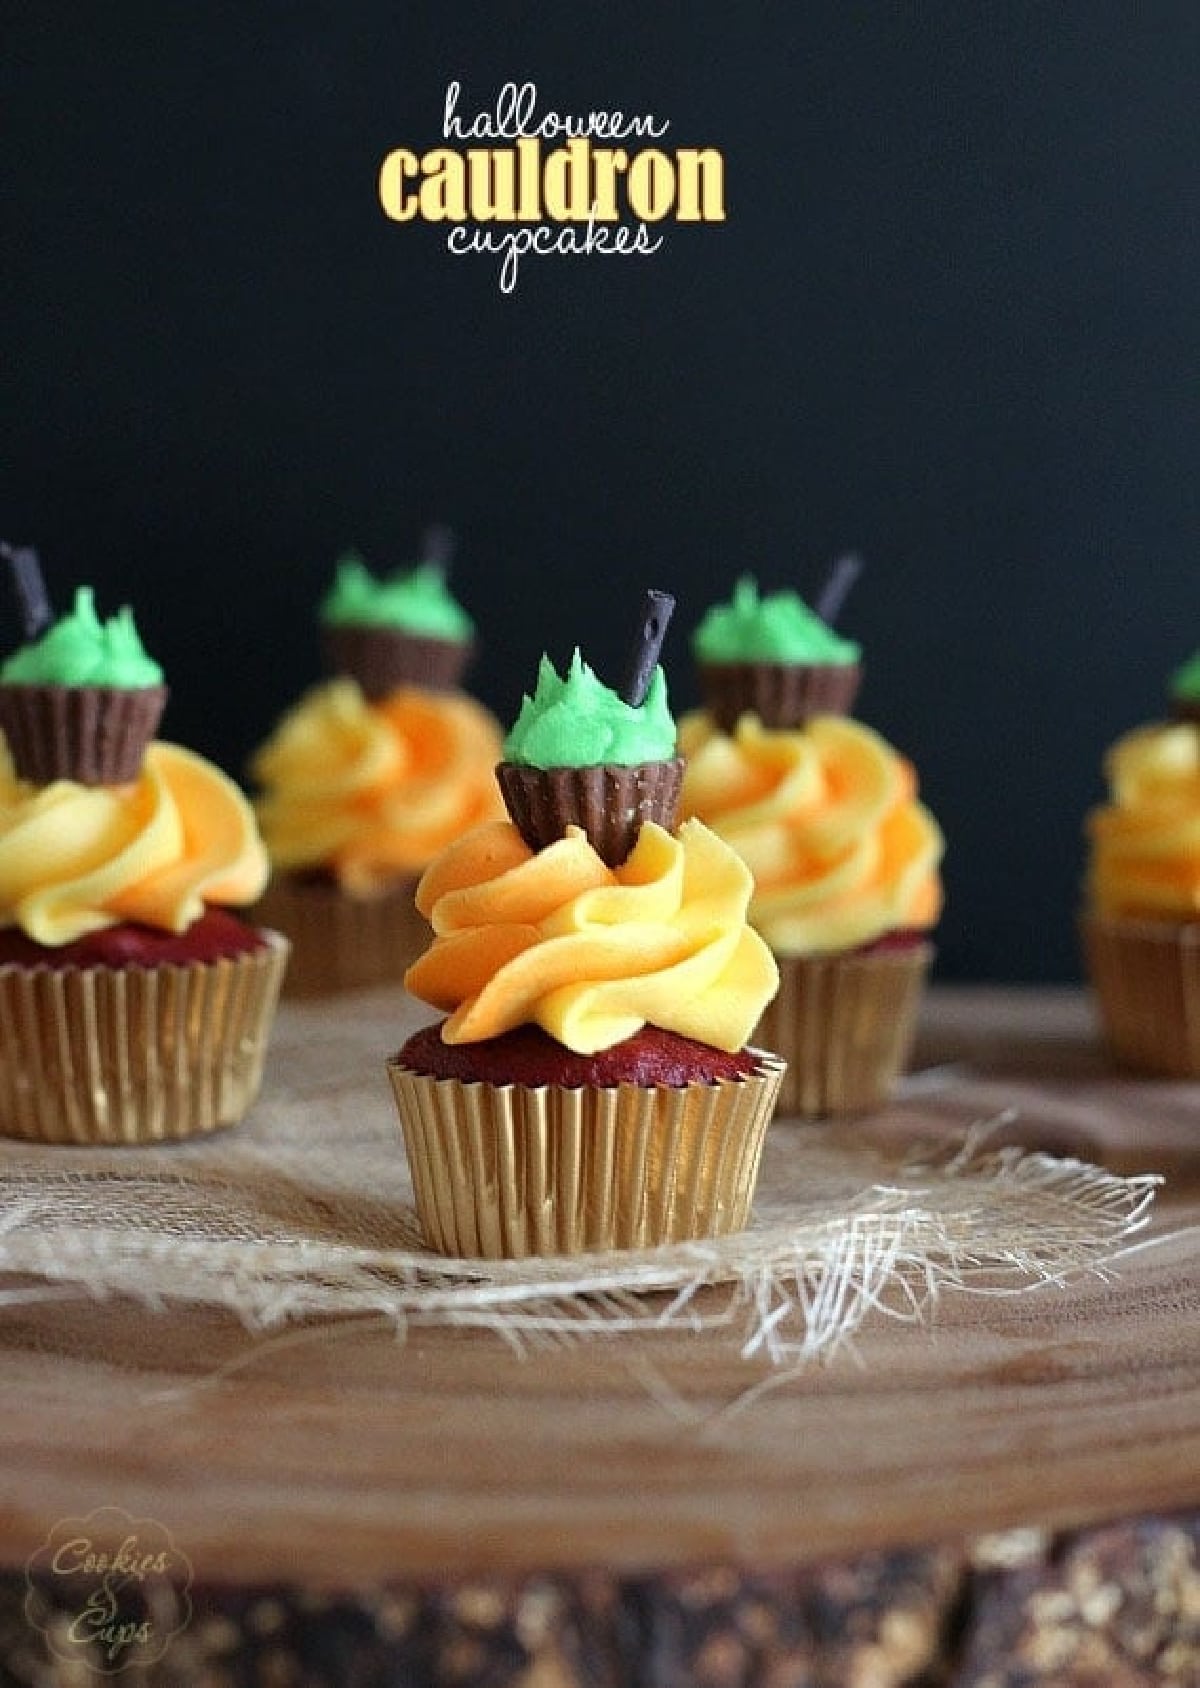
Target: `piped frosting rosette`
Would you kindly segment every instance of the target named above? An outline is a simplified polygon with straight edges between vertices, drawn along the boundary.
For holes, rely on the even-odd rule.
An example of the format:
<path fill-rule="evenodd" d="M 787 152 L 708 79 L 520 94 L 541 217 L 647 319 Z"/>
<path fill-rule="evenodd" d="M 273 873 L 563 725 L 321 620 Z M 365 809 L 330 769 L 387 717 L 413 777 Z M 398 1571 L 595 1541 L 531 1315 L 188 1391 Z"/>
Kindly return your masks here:
<path fill-rule="evenodd" d="M 1138 728 L 1118 740 L 1105 759 L 1112 801 L 1091 814 L 1088 829 L 1093 847 L 1087 886 L 1092 906 L 1101 914 L 1181 921 L 1200 921 L 1200 734 L 1192 724 L 1184 722 Z"/>
<path fill-rule="evenodd" d="M 267 859 L 248 804 L 233 782 L 200 757 L 173 744 L 154 742 L 147 748 L 137 780 L 116 787 L 92 787 L 65 780 L 38 787 L 18 780 L 0 744 L 0 929 L 16 927 L 46 951 L 48 965 L 0 963 L 0 1128 L 11 1135 L 57 1142 L 139 1142 L 188 1136 L 236 1121 L 259 1090 L 269 1028 L 286 962 L 287 944 L 272 932 L 242 954 L 182 964 L 58 966 L 53 959 L 55 949 L 107 928 L 133 923 L 169 933 L 184 933 L 213 905 L 253 902 L 267 878 Z"/>
<path fill-rule="evenodd" d="M 388 887 L 398 875 L 419 873 L 447 843 L 478 822 L 503 813 L 493 773 L 502 747 L 498 725 L 483 707 L 464 694 L 436 694 L 404 687 L 372 705 L 353 681 L 338 680 L 311 690 L 285 717 L 252 762 L 252 773 L 265 792 L 255 807 L 274 865 L 284 869 L 322 869 L 348 893 L 367 897 Z"/>
<path fill-rule="evenodd" d="M 353 680 L 339 679 L 311 690 L 283 719 L 251 765 L 263 792 L 256 810 L 277 873 L 262 904 L 263 916 L 289 934 L 295 947 L 287 986 L 299 995 L 395 980 L 423 943 L 426 931 L 411 902 L 414 879 L 443 847 L 479 822 L 504 813 L 493 772 L 502 748 L 499 725 L 483 707 L 464 694 L 403 687 L 371 703 Z"/>
<path fill-rule="evenodd" d="M 649 1023 L 728 1051 L 743 1047 L 777 981 L 775 965 L 766 944 L 743 922 L 750 878 L 737 858 L 703 825 L 691 821 L 674 837 L 652 822 L 642 828 L 635 850 L 618 869 L 607 868 L 579 827 L 569 827 L 564 838 L 534 854 L 507 821 L 475 831 L 445 853 L 422 878 L 416 903 L 435 929 L 434 943 L 407 973 L 406 984 L 414 994 L 451 1015 L 441 1035 L 450 1044 L 492 1038 L 523 1024 L 537 1024 L 566 1047 L 584 1055 L 611 1047 Z"/>
<path fill-rule="evenodd" d="M 1193 721 L 1140 727 L 1120 738 L 1105 757 L 1111 801 L 1090 814 L 1087 828 L 1092 846 L 1087 878 L 1088 905 L 1083 924 L 1089 969 L 1110 1043 L 1120 1060 L 1136 1069 L 1176 1077 L 1200 1077 L 1200 732 Z"/>
<path fill-rule="evenodd" d="M 914 768 L 871 729 L 843 717 L 819 717 L 798 731 L 766 730 L 754 715 L 743 716 L 733 736 L 716 731 L 707 716 L 695 713 L 681 721 L 680 740 L 687 763 L 682 800 L 684 813 L 698 815 L 733 848 L 752 871 L 755 887 L 749 919 L 778 955 L 840 952 L 866 944 L 891 931 L 933 926 L 942 906 L 938 867 L 944 846 L 938 825 L 917 798 Z"/>
<path fill-rule="evenodd" d="M 709 715 L 693 714 L 680 723 L 680 742 L 687 761 L 681 804 L 684 814 L 698 815 L 737 852 L 755 876 L 749 918 L 780 959 L 780 989 L 760 1025 L 759 1038 L 788 1059 L 780 1107 L 807 1115 L 856 1111 L 879 1102 L 907 1057 L 931 948 L 914 936 L 934 924 L 942 906 L 938 868 L 944 844 L 935 820 L 917 799 L 915 771 L 876 732 L 846 717 L 816 717 L 802 729 L 767 729 L 754 714 L 743 715 L 732 735 L 718 731 Z M 895 947 L 869 948 L 895 932 L 906 935 Z"/>
<path fill-rule="evenodd" d="M 616 868 L 608 868 L 578 826 L 535 854 L 512 825 L 500 821 L 479 829 L 441 856 L 422 879 L 417 900 L 434 927 L 434 942 L 406 975 L 410 990 L 450 1014 L 441 1036 L 451 1044 L 489 1040 L 528 1023 L 540 1027 L 567 1048 L 585 1056 L 614 1047 L 649 1024 L 728 1051 L 740 1050 L 777 983 L 776 966 L 764 942 L 744 923 L 751 882 L 744 866 L 703 824 L 686 823 L 675 836 L 647 822 L 632 853 Z M 422 1220 L 430 1244 L 443 1253 L 497 1258 L 639 1247 L 736 1231 L 748 1220 L 766 1128 L 775 1103 L 783 1064 L 756 1050 L 754 1070 L 742 1079 L 680 1084 L 512 1084 L 431 1078 L 396 1059 L 389 1064 Z"/>
<path fill-rule="evenodd" d="M 174 933 L 184 932 L 212 904 L 250 904 L 261 892 L 268 874 L 267 858 L 248 805 L 232 781 L 206 760 L 174 744 L 155 742 L 147 748 L 138 780 L 122 786 L 94 787 L 63 780 L 39 788 L 16 780 L 6 759 L 0 756 L 0 926 L 16 925 L 40 945 L 57 946 L 122 922 L 136 922 Z"/>

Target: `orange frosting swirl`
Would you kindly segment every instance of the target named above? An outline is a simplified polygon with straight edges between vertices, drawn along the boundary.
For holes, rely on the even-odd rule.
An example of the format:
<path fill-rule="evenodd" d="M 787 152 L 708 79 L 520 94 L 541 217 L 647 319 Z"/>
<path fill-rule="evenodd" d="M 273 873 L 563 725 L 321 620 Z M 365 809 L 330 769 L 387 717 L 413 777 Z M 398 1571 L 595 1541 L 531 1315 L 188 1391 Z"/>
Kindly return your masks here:
<path fill-rule="evenodd" d="M 574 1052 L 587 1055 L 612 1046 L 650 1024 L 728 1051 L 741 1049 L 778 985 L 777 969 L 765 943 L 744 924 L 751 886 L 745 867 L 717 837 L 698 822 L 686 823 L 675 837 L 653 823 L 644 826 L 631 856 L 616 870 L 606 867 L 579 827 L 535 854 L 509 822 L 496 822 L 479 827 L 441 855 L 422 876 L 416 905 L 434 926 L 435 941 L 405 976 L 408 990 L 450 1015 L 441 1035 L 448 1043 L 469 1043 L 497 1036 L 524 1024 L 536 1024 Z"/>
<path fill-rule="evenodd" d="M 495 719 L 480 705 L 465 695 L 401 687 L 379 703 L 368 703 L 354 680 L 339 679 L 310 691 L 281 721 L 252 762 L 253 777 L 265 789 L 255 808 L 274 864 L 283 869 L 325 868 L 350 894 L 369 895 L 387 888 L 398 876 L 420 872 L 448 842 L 483 820 L 504 813 L 493 771 L 501 756 L 501 733 Z"/>
<path fill-rule="evenodd" d="M 54 947 L 123 922 L 138 922 L 176 933 L 185 931 L 212 904 L 248 905 L 261 894 L 268 876 L 268 861 L 248 801 L 229 778 L 201 757 L 172 744 L 156 741 L 147 748 L 138 780 L 118 787 L 87 787 L 65 779 L 40 788 L 16 779 L 4 741 L 0 736 L 0 927 L 17 925 L 35 942 Z"/>
<path fill-rule="evenodd" d="M 1102 915 L 1185 921 L 1200 920 L 1200 729 L 1190 722 L 1140 727 L 1118 739 L 1104 760 L 1111 793 L 1110 803 L 1093 811 L 1086 822 L 1092 845 L 1087 884 L 1091 905 Z"/>
<path fill-rule="evenodd" d="M 935 820 L 917 800 L 914 768 L 873 731 L 854 720 L 832 716 L 813 719 L 801 730 L 766 730 L 754 714 L 743 715 L 733 736 L 718 731 L 709 715 L 697 711 L 680 722 L 680 750 L 687 760 L 681 803 L 684 814 L 698 816 L 733 847 L 750 868 L 755 884 L 749 919 L 779 956 L 829 953 L 855 948 L 899 928 L 926 928 L 937 920 L 942 901 L 938 867 L 945 845 Z"/>

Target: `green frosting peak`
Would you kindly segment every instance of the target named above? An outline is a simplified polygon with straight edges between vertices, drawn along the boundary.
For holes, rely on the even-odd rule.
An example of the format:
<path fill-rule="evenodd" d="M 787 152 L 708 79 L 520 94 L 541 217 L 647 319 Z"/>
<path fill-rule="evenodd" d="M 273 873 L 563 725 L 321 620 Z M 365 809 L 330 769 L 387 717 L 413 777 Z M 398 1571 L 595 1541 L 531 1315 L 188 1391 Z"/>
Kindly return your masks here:
<path fill-rule="evenodd" d="M 539 768 L 594 766 L 600 764 L 624 766 L 673 758 L 676 752 L 676 727 L 668 706 L 666 683 L 661 666 L 655 669 L 644 701 L 635 708 L 602 682 L 576 649 L 565 677 L 560 677 L 547 655 L 540 660 L 535 694 L 524 696 L 519 715 L 503 746 L 505 760 Z"/>
<path fill-rule="evenodd" d="M 55 622 L 38 640 L 19 649 L 0 666 L 0 681 L 17 684 L 134 689 L 158 686 L 163 680 L 162 668 L 145 653 L 130 609 L 126 606 L 105 622 L 96 613 L 93 590 L 85 585 L 77 590 L 73 612 Z"/>
<path fill-rule="evenodd" d="M 1200 649 L 1185 664 L 1172 675 L 1169 685 L 1169 690 L 1172 697 L 1190 701 L 1200 700 Z"/>
<path fill-rule="evenodd" d="M 736 583 L 731 603 L 710 607 L 692 638 L 693 650 L 698 660 L 715 664 L 757 662 L 805 665 L 850 665 L 860 660 L 860 646 L 839 636 L 790 589 L 760 597 L 756 580 L 746 575 Z"/>
<path fill-rule="evenodd" d="M 435 563 L 424 563 L 380 581 L 372 574 L 359 554 L 350 551 L 338 561 L 335 582 L 320 606 L 320 619 L 328 625 L 363 625 L 386 628 L 418 636 L 463 642 L 473 636 L 473 622 L 447 589 L 443 569 Z"/>

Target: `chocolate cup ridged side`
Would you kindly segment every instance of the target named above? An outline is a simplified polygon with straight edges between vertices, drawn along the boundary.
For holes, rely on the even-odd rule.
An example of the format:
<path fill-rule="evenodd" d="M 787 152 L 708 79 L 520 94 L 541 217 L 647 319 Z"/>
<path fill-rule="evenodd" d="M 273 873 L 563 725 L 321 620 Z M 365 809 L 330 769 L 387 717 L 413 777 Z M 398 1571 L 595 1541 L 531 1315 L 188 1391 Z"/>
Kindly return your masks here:
<path fill-rule="evenodd" d="M 754 1036 L 777 1051 L 788 1062 L 779 1101 L 780 1114 L 812 1118 L 865 1111 L 885 1101 L 895 1079 L 903 1071 L 911 1051 L 922 989 L 934 952 L 931 944 L 924 943 L 900 950 L 805 957 L 778 957 L 780 989 L 760 1020 Z"/>
<path fill-rule="evenodd" d="M 57 1144 L 145 1144 L 194 1137 L 231 1125 L 242 1118 L 258 1095 L 272 1022 L 289 949 L 281 935 L 264 931 L 265 946 L 235 957 L 181 966 L 55 969 L 8 964 L 0 967 L 0 1135 Z"/>
<path fill-rule="evenodd" d="M 63 778 L 89 786 L 125 784 L 138 778 L 147 744 L 153 739 L 169 695 L 166 686 L 135 688 L 9 684 L 0 684 L 0 724 L 19 778 L 41 786 Z"/>
<path fill-rule="evenodd" d="M 318 997 L 346 990 L 401 983 L 405 972 L 430 942 L 430 929 L 412 902 L 418 879 L 409 876 L 376 897 L 353 897 L 334 884 L 283 872 L 275 874 L 252 914 L 256 922 L 282 931 L 293 947 L 285 985 L 287 998 Z"/>
<path fill-rule="evenodd" d="M 783 1064 L 773 1055 L 757 1051 L 760 1069 L 749 1078 L 675 1087 L 626 1086 L 577 1088 L 469 1083 L 417 1074 L 393 1059 L 387 1066 L 402 1126 L 418 1212 L 428 1245 L 440 1254 L 462 1258 L 512 1259 L 637 1248 L 735 1233 L 748 1223 L 767 1126 L 775 1106 Z"/>
<path fill-rule="evenodd" d="M 621 865 L 633 849 L 642 826 L 652 820 L 670 832 L 675 828 L 684 767 L 681 757 L 626 766 L 602 764 L 577 768 L 559 767 L 545 770 L 502 761 L 495 773 L 508 811 L 526 843 L 535 851 L 562 838 L 568 825 L 582 826 L 596 852 L 611 869 Z"/>
<path fill-rule="evenodd" d="M 1084 949 L 1101 1023 L 1114 1059 L 1129 1070 L 1182 1079 L 1200 1079 L 1200 920 L 1180 924 L 1085 914 L 1081 923 Z"/>
<path fill-rule="evenodd" d="M 415 686 L 430 690 L 452 690 L 457 687 L 473 653 L 475 644 L 471 640 L 457 641 L 411 634 L 393 629 L 354 624 L 322 627 L 322 641 L 326 671 L 334 676 L 345 675 L 355 679 L 368 699 L 377 702 L 402 685 Z"/>
<path fill-rule="evenodd" d="M 701 663 L 699 669 L 706 707 L 723 732 L 732 733 L 743 713 L 754 712 L 765 727 L 776 729 L 798 728 L 815 715 L 850 715 L 863 677 L 861 664 Z"/>

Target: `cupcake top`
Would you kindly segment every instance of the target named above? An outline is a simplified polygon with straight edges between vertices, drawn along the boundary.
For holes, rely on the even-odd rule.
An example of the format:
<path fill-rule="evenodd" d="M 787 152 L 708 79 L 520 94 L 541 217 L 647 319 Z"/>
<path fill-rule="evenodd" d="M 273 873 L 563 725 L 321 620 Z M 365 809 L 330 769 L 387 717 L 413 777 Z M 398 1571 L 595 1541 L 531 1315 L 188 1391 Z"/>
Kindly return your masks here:
<path fill-rule="evenodd" d="M 754 876 L 749 918 L 777 955 L 793 956 L 843 952 L 875 941 L 891 932 L 927 929 L 938 919 L 942 899 L 938 868 L 945 845 L 935 820 L 918 800 L 915 770 L 880 735 L 858 722 L 835 716 L 816 717 L 799 730 L 766 729 L 754 714 L 743 715 L 732 734 L 720 732 L 708 716 L 697 711 L 681 721 L 681 747 L 687 761 L 681 801 L 682 813 L 700 818 L 735 850 Z"/>
<path fill-rule="evenodd" d="M 1110 789 L 1110 802 L 1092 811 L 1085 824 L 1092 845 L 1085 889 L 1092 909 L 1105 916 L 1186 921 L 1200 920 L 1200 733 L 1188 722 L 1140 727 L 1120 738 L 1106 754 L 1105 769 Z"/>
<path fill-rule="evenodd" d="M 251 774 L 263 791 L 255 807 L 274 864 L 285 870 L 322 870 L 350 894 L 371 895 L 403 875 L 419 873 L 447 843 L 480 822 L 504 813 L 493 772 L 500 753 L 500 728 L 488 711 L 465 694 L 401 687 L 370 703 L 356 682 L 343 677 L 312 689 L 285 715 L 251 761 Z"/>
<path fill-rule="evenodd" d="M 668 705 L 666 681 L 661 666 L 655 666 L 643 699 L 637 704 L 630 703 L 598 678 L 576 647 L 568 670 L 561 678 L 548 656 L 541 657 L 534 694 L 524 694 L 518 717 L 503 744 L 503 757 L 514 765 L 544 769 L 560 767 L 579 768 L 603 764 L 626 767 L 673 758 L 676 752 L 676 725 Z"/>
<path fill-rule="evenodd" d="M 702 664 L 733 664 L 756 663 L 845 666 L 857 663 L 862 655 L 859 645 L 840 636 L 791 589 L 761 596 L 755 579 L 745 575 L 736 583 L 731 602 L 710 607 L 692 636 L 693 653 Z"/>
<path fill-rule="evenodd" d="M 350 551 L 339 560 L 333 585 L 320 604 L 320 621 L 327 627 L 362 626 L 395 631 L 419 637 L 458 642 L 468 641 L 474 633 L 473 621 L 449 591 L 441 564 L 424 561 L 407 571 L 399 571 L 382 580 L 373 575 L 359 554 Z"/>
<path fill-rule="evenodd" d="M 535 853 L 508 822 L 492 822 L 452 844 L 426 871 L 417 890 L 417 906 L 433 926 L 434 942 L 405 975 L 409 991 L 449 1015 L 440 1035 L 449 1044 L 493 1039 L 523 1025 L 537 1025 L 566 1048 L 585 1055 L 610 1048 L 650 1025 L 729 1051 L 741 1049 L 778 986 L 778 972 L 766 945 L 745 923 L 751 887 L 750 874 L 730 849 L 699 822 L 686 823 L 675 837 L 653 822 L 642 827 L 632 854 L 617 869 L 607 867 L 578 826 Z"/>
<path fill-rule="evenodd" d="M 97 615 L 92 587 L 77 588 L 73 612 L 56 620 L 41 636 L 19 648 L 0 665 L 0 684 L 72 687 L 101 687 L 128 690 L 162 685 L 162 668 L 148 656 L 141 642 L 131 610 L 126 606 L 105 622 Z"/>
<path fill-rule="evenodd" d="M 171 933 L 184 933 L 211 905 L 248 905 L 260 895 L 268 878 L 266 857 L 248 802 L 231 780 L 202 758 L 175 745 L 155 741 L 147 748 L 137 780 L 120 786 L 86 786 L 63 778 L 41 788 L 17 779 L 0 738 L 0 929 L 15 927 L 39 945 L 55 947 L 130 921 Z"/>

